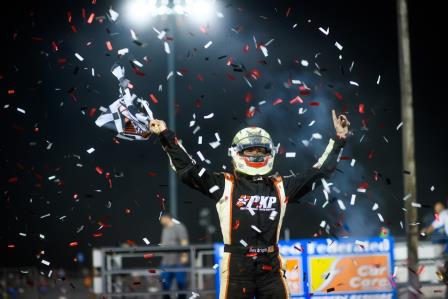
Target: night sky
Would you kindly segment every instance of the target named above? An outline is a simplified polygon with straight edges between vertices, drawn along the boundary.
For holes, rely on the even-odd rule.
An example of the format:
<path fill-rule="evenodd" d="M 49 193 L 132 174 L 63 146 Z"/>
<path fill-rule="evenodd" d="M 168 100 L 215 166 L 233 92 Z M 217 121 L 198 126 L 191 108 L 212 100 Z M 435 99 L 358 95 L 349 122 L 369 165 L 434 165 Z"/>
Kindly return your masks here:
<path fill-rule="evenodd" d="M 160 225 L 158 221 L 162 199 L 168 197 L 168 160 L 154 135 L 149 141 L 116 141 L 114 132 L 94 125 L 101 106 L 106 107 L 118 98 L 118 82 L 110 71 L 115 62 L 125 67 L 126 76 L 133 84 L 132 92 L 149 101 L 156 118 L 167 120 L 167 55 L 153 28 L 167 31 L 168 43 L 175 44 L 176 69 L 184 76 L 176 76 L 176 132 L 196 161 L 199 150 L 211 161 L 210 168 L 223 172 L 223 165 L 230 169 L 227 147 L 236 131 L 249 125 L 261 126 L 270 132 L 275 142 L 282 145 L 275 167 L 281 174 L 300 173 L 313 165 L 334 133 L 331 120 L 331 109 L 346 113 L 352 124 L 353 135 L 344 150 L 342 160 L 330 180 L 340 192 L 332 192 L 330 204 L 323 208 L 324 196 L 320 188 L 289 207 L 284 224 L 290 230 L 292 238 L 310 238 L 316 235 L 329 236 L 318 227 L 322 219 L 330 223 L 332 235 L 377 236 L 382 226 L 389 228 L 394 236 L 405 235 L 399 221 L 404 221 L 401 150 L 400 105 L 396 12 L 395 1 L 219 1 L 217 10 L 224 16 L 202 23 L 179 16 L 175 28 L 158 16 L 142 26 L 130 20 L 122 13 L 125 1 L 97 0 L 94 4 L 90 1 L 35 1 L 2 11 L 1 28 L 0 111 L 3 140 L 0 144 L 0 172 L 1 206 L 0 246 L 1 266 L 38 265 L 46 271 L 52 267 L 72 267 L 77 253 L 82 252 L 89 257 L 91 247 L 112 246 L 124 243 L 142 245 L 144 236 L 156 245 L 160 240 Z M 431 213 L 434 201 L 446 201 L 448 193 L 446 181 L 446 144 L 447 130 L 444 89 L 446 70 L 443 19 L 439 8 L 410 1 L 410 17 L 415 117 L 418 201 L 424 206 L 418 210 L 420 218 Z M 214 203 L 179 184 L 178 219 L 188 225 L 191 243 L 204 243 L 205 229 L 198 224 L 199 212 L 205 208 L 211 210 L 212 224 L 217 228 L 212 241 L 222 241 Z M 310 88 L 310 95 L 302 94 L 290 80 L 301 80 Z M 269 43 L 267 58 L 254 44 L 254 36 L 259 44 Z M 120 16 L 114 23 L 105 16 L 111 6 Z M 220 135 L 221 145 L 214 150 L 208 143 L 215 141 L 215 131 Z M 133 71 L 131 62 L 134 58 L 144 65 L 137 72 Z M 309 140 L 315 132 L 323 136 L 305 146 L 302 140 Z M 256 107 L 254 117 L 248 117 L 246 113 L 251 106 Z M 120 57 L 116 51 L 128 47 L 129 53 Z M 296 152 L 296 158 L 285 158 L 285 152 Z M 132 40 L 130 28 L 138 35 L 138 43 Z M 355 206 L 350 205 L 351 194 L 357 194 Z M 289 103 L 298 95 L 304 103 Z M 41 264 L 42 258 L 52 263 L 49 268 Z M 356 192 L 360 186 L 368 187 L 366 193 Z M 331 28 L 327 36 L 318 27 Z M 150 101 L 150 93 L 156 96 L 158 103 Z M 197 124 L 189 128 L 194 113 Z M 205 140 L 201 146 L 197 142 L 199 134 Z M 342 210 L 337 199 L 345 203 L 346 210 Z M 79 53 L 85 60 L 79 61 L 74 54 Z M 106 41 L 112 44 L 112 51 L 107 50 Z M 214 42 L 208 49 L 203 47 L 210 41 Z M 85 151 L 92 147 L 96 150 L 90 154 Z M 335 45 L 335 41 L 343 46 L 341 51 Z M 299 108 L 307 109 L 304 114 L 299 114 Z M 234 65 L 226 65 L 230 56 Z M 376 202 L 379 209 L 371 211 Z M 213 118 L 203 119 L 212 112 Z M 192 134 L 196 125 L 201 129 Z"/>

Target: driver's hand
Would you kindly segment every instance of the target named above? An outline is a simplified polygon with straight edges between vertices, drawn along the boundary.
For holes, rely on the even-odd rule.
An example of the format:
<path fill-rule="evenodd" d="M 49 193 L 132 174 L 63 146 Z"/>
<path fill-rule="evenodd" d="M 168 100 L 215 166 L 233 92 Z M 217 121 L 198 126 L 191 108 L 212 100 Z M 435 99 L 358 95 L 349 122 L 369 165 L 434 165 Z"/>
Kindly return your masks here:
<path fill-rule="evenodd" d="M 167 129 L 166 123 L 162 120 L 159 120 L 155 119 L 150 121 L 149 126 L 150 132 L 154 134 L 159 135 L 159 134 Z"/>

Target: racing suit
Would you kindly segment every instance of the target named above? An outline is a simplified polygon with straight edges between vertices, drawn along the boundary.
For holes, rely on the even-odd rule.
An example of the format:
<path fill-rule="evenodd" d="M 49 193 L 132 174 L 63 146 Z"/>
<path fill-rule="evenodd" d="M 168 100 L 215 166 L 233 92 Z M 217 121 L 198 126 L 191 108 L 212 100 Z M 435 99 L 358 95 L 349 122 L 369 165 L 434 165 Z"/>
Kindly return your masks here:
<path fill-rule="evenodd" d="M 196 163 L 183 147 L 172 131 L 166 130 L 159 135 L 163 149 L 168 155 L 171 165 L 175 170 L 182 182 L 204 194 L 215 202 L 219 218 L 224 244 L 224 254 L 220 267 L 220 299 L 255 298 L 259 299 L 274 298 L 289 298 L 288 286 L 284 274 L 284 267 L 277 247 L 282 223 L 286 208 L 288 204 L 296 201 L 320 183 L 322 178 L 328 177 L 336 168 L 338 155 L 345 143 L 344 139 L 330 140 L 325 152 L 313 166 L 301 175 L 281 176 L 277 175 L 267 176 L 250 176 L 239 173 L 221 173 L 213 172 Z"/>

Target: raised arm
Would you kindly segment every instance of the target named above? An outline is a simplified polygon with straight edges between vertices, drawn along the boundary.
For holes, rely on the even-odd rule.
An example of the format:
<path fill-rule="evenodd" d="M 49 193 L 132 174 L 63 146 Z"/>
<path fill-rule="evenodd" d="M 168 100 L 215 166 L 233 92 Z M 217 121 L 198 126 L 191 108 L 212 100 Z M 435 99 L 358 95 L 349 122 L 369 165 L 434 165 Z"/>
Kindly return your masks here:
<path fill-rule="evenodd" d="M 170 163 L 172 167 L 180 178 L 182 182 L 199 191 L 213 200 L 218 201 L 221 197 L 223 193 L 224 183 L 224 174 L 212 172 L 198 164 L 196 162 L 187 152 L 175 135 L 176 134 L 168 129 L 164 121 L 160 120 L 150 120 L 150 132 L 158 135 L 164 151 L 167 153 Z"/>
<path fill-rule="evenodd" d="M 321 178 L 328 178 L 336 168 L 337 164 L 337 159 L 346 142 L 348 132 L 348 128 L 350 124 L 344 114 L 337 117 L 334 109 L 332 112 L 333 123 L 336 131 L 336 135 L 335 139 L 330 139 L 328 144 L 323 154 L 313 166 L 304 173 L 302 174 L 295 175 L 284 177 L 286 195 L 289 201 L 289 203 L 296 202 L 303 196 L 313 189 L 313 183 L 315 188 L 316 187 L 321 184 Z"/>

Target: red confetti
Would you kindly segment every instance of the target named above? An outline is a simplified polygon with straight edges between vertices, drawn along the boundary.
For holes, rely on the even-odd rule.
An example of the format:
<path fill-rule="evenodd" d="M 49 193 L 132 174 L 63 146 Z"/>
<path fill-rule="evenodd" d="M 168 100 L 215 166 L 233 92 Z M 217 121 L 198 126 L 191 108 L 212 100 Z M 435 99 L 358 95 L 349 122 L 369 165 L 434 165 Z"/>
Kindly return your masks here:
<path fill-rule="evenodd" d="M 303 100 L 298 96 L 294 97 L 294 98 L 290 100 L 290 104 L 303 103 Z"/>
<path fill-rule="evenodd" d="M 243 49 L 244 52 L 247 53 L 248 53 L 250 48 L 248 44 L 246 44 Z"/>
<path fill-rule="evenodd" d="M 155 177 L 157 174 L 154 172 L 150 172 L 149 171 L 148 176 L 153 177 Z"/>
<path fill-rule="evenodd" d="M 315 101 L 311 102 L 310 101 L 309 106 L 318 106 L 321 104 L 318 102 L 313 102 Z"/>
<path fill-rule="evenodd" d="M 126 214 L 130 214 L 131 213 L 131 209 L 127 208 L 126 207 L 125 212 Z"/>
<path fill-rule="evenodd" d="M 52 45 L 54 51 L 58 51 L 59 49 L 57 43 L 56 45 L 56 41 L 55 43 L 53 40 Z"/>
<path fill-rule="evenodd" d="M 88 113 L 88 116 L 91 117 L 93 117 L 97 110 L 94 106 L 92 109 L 91 107 Z"/>
<path fill-rule="evenodd" d="M 109 51 L 112 51 L 113 49 L 112 45 L 110 41 L 106 41 L 106 46 Z"/>
<path fill-rule="evenodd" d="M 95 16 L 95 14 L 93 13 L 91 13 L 87 21 L 88 24 L 91 24 L 92 23 Z"/>
<path fill-rule="evenodd" d="M 95 233 L 94 232 L 93 237 L 98 238 L 98 237 L 102 237 L 104 235 L 101 233 Z"/>
<path fill-rule="evenodd" d="M 101 167 L 97 166 L 96 167 L 95 169 L 98 174 L 103 174 L 103 169 Z"/>
<path fill-rule="evenodd" d="M 156 273 L 156 270 L 154 269 L 149 269 L 148 272 L 151 273 Z"/>
<path fill-rule="evenodd" d="M 262 265 L 262 270 L 267 271 L 271 271 L 272 270 L 272 266 L 268 265 Z"/>
<path fill-rule="evenodd" d="M 302 85 L 300 87 L 299 85 L 299 90 L 301 95 L 305 96 L 310 95 L 311 92 L 310 89 Z"/>
<path fill-rule="evenodd" d="M 197 80 L 202 81 L 200 82 L 204 82 L 204 77 L 200 74 L 197 75 Z"/>
<path fill-rule="evenodd" d="M 144 72 L 142 71 L 138 68 L 134 66 L 133 68 L 132 66 L 132 69 L 136 75 L 141 76 L 145 76 Z"/>
<path fill-rule="evenodd" d="M 374 155 L 374 150 L 370 150 L 368 154 L 368 159 L 372 159 Z"/>
<path fill-rule="evenodd" d="M 343 98 L 342 94 L 338 92 L 336 92 L 335 95 L 338 100 L 342 100 Z"/>
<path fill-rule="evenodd" d="M 15 248 L 15 244 L 8 244 L 7 247 L 10 248 Z"/>
<path fill-rule="evenodd" d="M 251 101 L 252 97 L 252 93 L 248 92 L 247 92 L 245 96 L 245 102 L 248 103 Z"/>
<path fill-rule="evenodd" d="M 286 14 L 286 17 L 288 17 L 291 11 L 291 7 L 288 7 Z"/>
<path fill-rule="evenodd" d="M 237 230 L 239 228 L 240 222 L 238 219 L 234 222 L 236 223 L 233 225 L 233 230 Z"/>
<path fill-rule="evenodd" d="M 144 259 L 149 259 L 154 257 L 155 255 L 152 253 L 147 253 L 145 254 L 144 255 Z"/>
<path fill-rule="evenodd" d="M 284 101 L 280 98 L 278 98 L 273 102 L 273 106 L 275 106 L 283 102 Z"/>
<path fill-rule="evenodd" d="M 256 80 L 261 77 L 261 72 L 256 69 L 255 69 L 251 71 L 251 77 Z"/>
<path fill-rule="evenodd" d="M 235 78 L 232 74 L 228 73 L 226 73 L 227 78 L 230 80 L 235 80 Z"/>
<path fill-rule="evenodd" d="M 363 103 L 362 103 L 360 104 L 359 105 L 359 113 L 364 114 L 365 110 L 365 107 Z"/>
<path fill-rule="evenodd" d="M 68 23 L 71 23 L 72 19 L 72 16 L 71 11 L 68 11 L 67 14 Z"/>
<path fill-rule="evenodd" d="M 69 245 L 70 247 L 74 247 L 78 246 L 78 242 L 74 241 L 76 242 L 73 242 L 69 243 Z"/>
<path fill-rule="evenodd" d="M 358 189 L 368 189 L 368 185 L 369 186 L 367 182 L 362 182 L 364 183 L 360 183 L 358 187 Z"/>
<path fill-rule="evenodd" d="M 12 177 L 8 179 L 8 183 L 13 184 L 17 183 L 18 181 L 18 177 Z"/>
<path fill-rule="evenodd" d="M 150 94 L 150 99 L 151 99 L 153 103 L 157 104 L 158 102 L 157 98 L 154 96 L 156 95 Z"/>
<path fill-rule="evenodd" d="M 9 90 L 8 91 L 9 96 L 10 95 L 15 94 L 15 90 L 13 89 Z"/>

